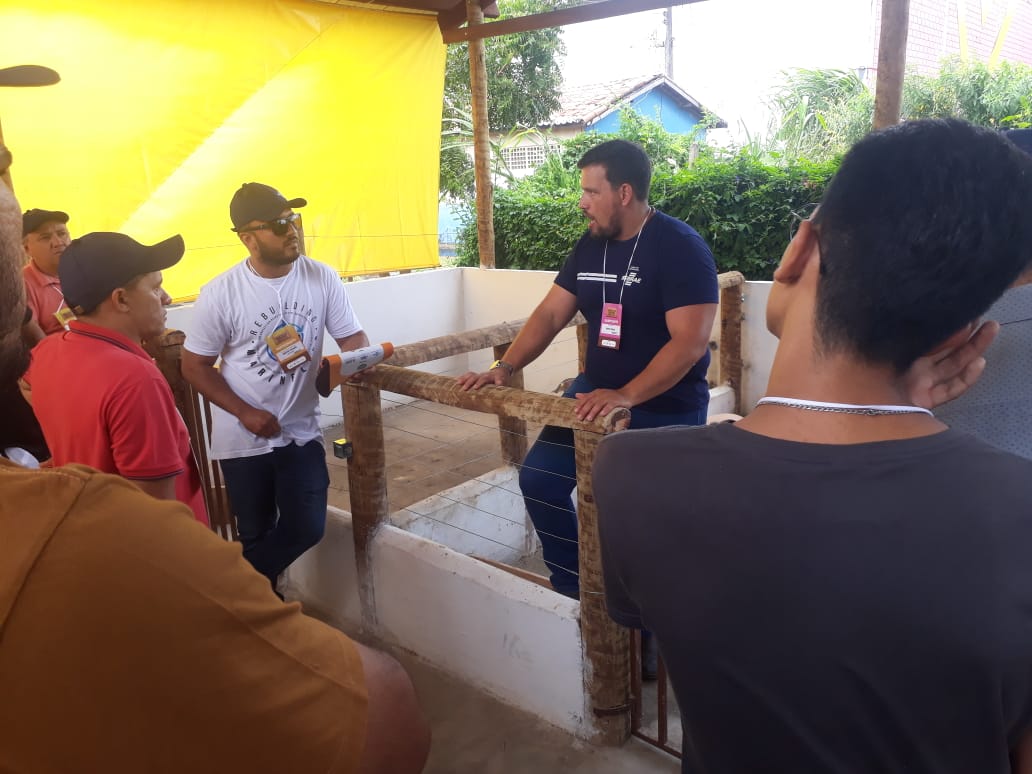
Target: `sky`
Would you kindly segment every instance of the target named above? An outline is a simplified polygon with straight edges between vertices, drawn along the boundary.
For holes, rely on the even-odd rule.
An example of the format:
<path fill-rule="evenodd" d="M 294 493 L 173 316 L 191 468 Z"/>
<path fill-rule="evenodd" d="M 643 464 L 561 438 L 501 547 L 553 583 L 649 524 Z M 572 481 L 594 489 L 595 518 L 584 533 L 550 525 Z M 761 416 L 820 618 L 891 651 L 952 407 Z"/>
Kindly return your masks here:
<path fill-rule="evenodd" d="M 853 69 L 873 65 L 871 0 L 706 0 L 673 8 L 673 62 L 674 82 L 727 122 L 732 137 L 744 139 L 743 126 L 753 135 L 766 129 L 768 115 L 762 103 L 783 70 L 796 67 Z M 567 55 L 563 63 L 564 80 L 569 86 L 663 72 L 664 11 L 658 10 L 563 27 Z"/>

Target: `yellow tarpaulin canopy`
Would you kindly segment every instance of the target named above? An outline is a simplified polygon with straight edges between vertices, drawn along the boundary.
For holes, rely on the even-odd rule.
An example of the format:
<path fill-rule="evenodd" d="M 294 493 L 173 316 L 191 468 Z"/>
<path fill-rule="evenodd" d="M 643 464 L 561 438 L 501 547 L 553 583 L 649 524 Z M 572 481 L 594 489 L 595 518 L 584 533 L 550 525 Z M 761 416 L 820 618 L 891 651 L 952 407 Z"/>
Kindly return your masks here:
<path fill-rule="evenodd" d="M 99 230 L 122 231 L 147 244 L 181 232 L 188 248 L 182 263 L 166 272 L 165 286 L 176 300 L 193 297 L 202 284 L 247 254 L 230 228 L 228 208 L 231 195 L 245 181 L 272 184 L 289 198 L 306 197 L 309 206 L 301 210 L 308 254 L 349 275 L 437 265 L 437 205 L 439 138 L 445 49 L 434 17 L 351 8 L 303 0 L 149 0 L 137 4 L 113 0 L 51 0 L 39 4 L 0 2 L 0 65 L 41 64 L 57 69 L 63 80 L 50 88 L 0 89 L 0 116 L 4 138 L 14 155 L 13 180 L 21 206 L 68 211 L 72 236 Z"/>

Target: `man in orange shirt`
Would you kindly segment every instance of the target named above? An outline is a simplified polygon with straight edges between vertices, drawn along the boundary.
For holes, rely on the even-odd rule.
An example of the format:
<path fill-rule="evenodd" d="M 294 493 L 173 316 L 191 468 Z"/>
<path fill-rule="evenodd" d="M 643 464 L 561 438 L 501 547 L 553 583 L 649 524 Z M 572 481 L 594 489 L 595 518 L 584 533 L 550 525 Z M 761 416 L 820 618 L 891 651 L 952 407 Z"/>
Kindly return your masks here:
<path fill-rule="evenodd" d="M 65 301 L 59 277 L 59 266 L 61 257 L 71 240 L 67 224 L 69 217 L 65 212 L 37 209 L 31 209 L 22 214 L 23 247 L 29 260 L 23 269 L 27 305 L 32 309 L 34 318 L 47 335 L 63 330 L 67 321 L 73 317 Z"/>

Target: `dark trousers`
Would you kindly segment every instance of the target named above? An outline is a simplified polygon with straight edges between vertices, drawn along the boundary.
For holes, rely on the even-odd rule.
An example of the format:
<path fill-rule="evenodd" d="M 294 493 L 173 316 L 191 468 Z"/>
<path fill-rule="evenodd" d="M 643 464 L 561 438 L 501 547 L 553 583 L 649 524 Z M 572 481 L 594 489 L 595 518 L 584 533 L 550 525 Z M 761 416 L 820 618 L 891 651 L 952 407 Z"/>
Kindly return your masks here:
<path fill-rule="evenodd" d="M 527 510 L 541 541 L 544 560 L 551 573 L 550 581 L 556 591 L 576 599 L 579 595 L 578 529 L 576 514 L 571 494 L 576 485 L 576 469 L 572 430 L 549 425 L 543 428 L 538 439 L 528 453 L 520 470 L 519 482 Z M 706 421 L 707 407 L 695 411 L 672 414 L 660 414 L 632 408 L 631 428 L 640 429 L 676 425 L 699 425 Z M 582 373 L 565 393 L 564 397 L 573 397 L 576 392 L 588 392 L 595 389 Z"/>
<path fill-rule="evenodd" d="M 321 540 L 325 527 L 329 478 L 324 448 L 317 439 L 302 445 L 291 444 L 257 456 L 220 460 L 229 499 L 235 515 L 245 558 L 275 586 L 278 576 L 298 557 Z"/>

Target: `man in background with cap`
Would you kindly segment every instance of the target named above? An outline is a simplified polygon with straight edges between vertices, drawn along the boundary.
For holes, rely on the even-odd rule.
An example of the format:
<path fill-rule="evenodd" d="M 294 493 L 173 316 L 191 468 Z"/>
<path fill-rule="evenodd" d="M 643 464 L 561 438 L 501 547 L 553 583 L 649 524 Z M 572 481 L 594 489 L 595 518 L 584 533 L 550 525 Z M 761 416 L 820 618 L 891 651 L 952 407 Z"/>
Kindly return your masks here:
<path fill-rule="evenodd" d="M 219 460 L 246 557 L 275 587 L 279 576 L 293 561 L 323 538 L 329 478 L 318 417 L 318 396 L 315 383 L 326 330 L 344 352 L 370 343 L 349 302 L 342 281 L 331 268 L 302 255 L 295 210 L 306 205 L 304 198 L 287 199 L 275 189 L 261 183 L 246 183 L 234 194 L 229 208 L 233 228 L 248 251 L 248 257 L 201 288 L 181 355 L 183 376 L 214 404 L 210 457 Z"/>
<path fill-rule="evenodd" d="M 65 301 L 59 276 L 59 268 L 61 257 L 71 240 L 67 224 L 69 217 L 65 212 L 37 209 L 29 209 L 22 216 L 23 247 L 29 260 L 23 269 L 27 304 L 44 333 L 48 335 L 64 330 L 65 325 L 73 316 Z"/>
<path fill-rule="evenodd" d="M 184 242 L 178 235 L 148 247 L 121 233 L 95 232 L 73 241 L 64 252 L 58 271 L 67 302 L 76 318 L 68 323 L 69 329 L 37 344 L 25 379 L 32 391 L 32 403 L 56 466 L 79 463 L 127 478 L 158 499 L 177 499 L 190 506 L 197 521 L 208 524 L 199 473 L 192 453 L 188 431 L 175 405 L 170 387 L 140 343 L 165 331 L 166 306 L 172 301 L 162 287 L 161 271 L 178 263 L 184 252 Z"/>

